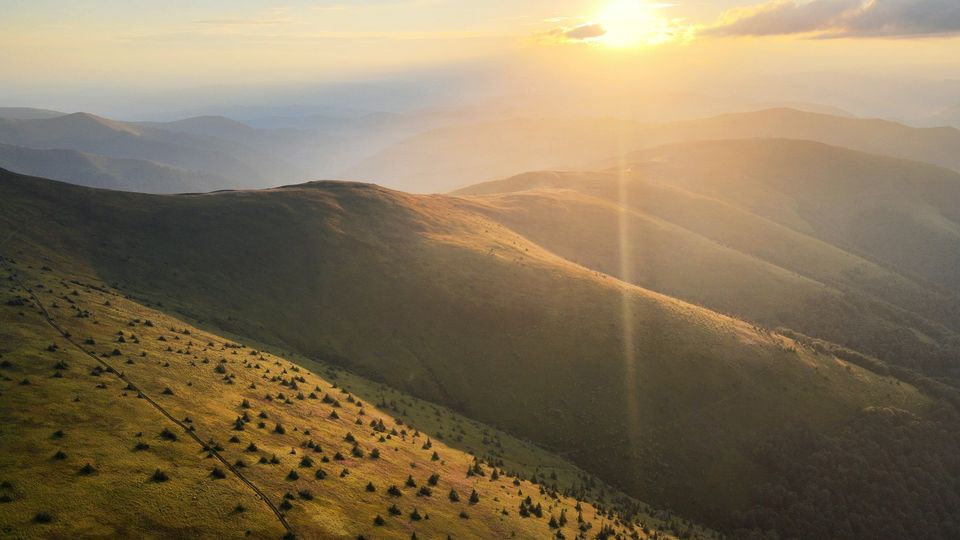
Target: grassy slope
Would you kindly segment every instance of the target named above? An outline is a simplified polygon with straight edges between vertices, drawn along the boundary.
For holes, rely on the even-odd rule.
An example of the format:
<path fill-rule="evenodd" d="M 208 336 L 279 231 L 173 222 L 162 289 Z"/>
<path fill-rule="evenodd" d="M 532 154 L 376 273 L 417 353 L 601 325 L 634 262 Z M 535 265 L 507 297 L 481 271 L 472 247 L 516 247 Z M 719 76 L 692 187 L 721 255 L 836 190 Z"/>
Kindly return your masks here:
<path fill-rule="evenodd" d="M 877 354 L 881 352 L 906 365 L 936 364 L 955 343 L 960 309 L 956 296 L 930 281 L 911 278 L 912 272 L 881 264 L 885 253 L 902 254 L 930 248 L 917 239 L 923 231 L 903 242 L 908 218 L 886 223 L 884 230 L 901 227 L 901 235 L 869 233 L 876 242 L 887 239 L 881 250 L 863 254 L 847 238 L 861 237 L 879 223 L 859 221 L 858 208 L 891 204 L 906 208 L 931 208 L 930 200 L 949 213 L 950 190 L 957 191 L 956 175 L 945 170 L 798 141 L 754 140 L 679 145 L 637 154 L 631 171 L 531 173 L 462 190 L 458 194 L 475 195 L 464 204 L 484 212 L 560 255 L 643 286 L 769 325 L 786 325 Z M 943 273 L 947 272 L 950 249 L 939 252 Z M 628 240 L 625 249 L 618 243 L 622 232 Z M 931 266 L 933 256 L 916 257 Z"/>
<path fill-rule="evenodd" d="M 889 266 L 953 290 L 960 284 L 955 270 L 960 263 L 960 175 L 954 171 L 921 163 L 858 152 L 806 141 L 776 140 L 737 140 L 675 145 L 629 155 L 627 161 L 646 173 L 676 186 L 735 204 L 793 229 L 851 249 Z"/>
<path fill-rule="evenodd" d="M 2 218 L 22 243 L 61 253 L 127 292 L 162 301 L 166 311 L 180 311 L 209 324 L 341 364 L 415 394 L 451 405 L 472 417 L 543 444 L 632 493 L 698 516 L 718 516 L 744 505 L 756 471 L 747 450 L 753 442 L 794 421 L 830 431 L 867 405 L 891 405 L 922 412 L 928 401 L 913 388 L 814 353 L 744 323 L 621 282 L 563 260 L 479 214 L 464 211 L 456 201 L 443 197 L 415 197 L 360 184 L 314 184 L 267 191 L 164 197 L 103 192 L 7 175 L 1 184 Z"/>
<path fill-rule="evenodd" d="M 565 492 L 588 484 L 598 486 L 584 493 L 587 500 L 645 508 L 597 482 L 564 460 L 494 430 L 363 379 L 302 358 L 298 361 L 324 373 L 319 376 L 284 358 L 247 347 L 126 299 L 89 277 L 37 266 L 45 260 L 6 266 L 19 280 L 9 281 L 4 300 L 27 298 L 25 305 L 0 307 L 0 352 L 5 363 L 0 371 L 0 407 L 6 418 L 0 442 L 0 480 L 11 484 L 1 490 L 14 500 L 0 504 L 0 530 L 14 536 L 239 537 L 281 537 L 285 532 L 278 519 L 253 491 L 182 429 L 185 424 L 229 463 L 245 462 L 238 470 L 279 507 L 290 492 L 292 508 L 281 509 L 294 533 L 306 538 L 407 538 L 414 531 L 425 537 L 547 537 L 554 533 L 546 522 L 565 508 L 569 521 L 561 530 L 569 539 L 577 535 L 576 499 L 541 493 L 539 486 L 504 475 L 494 482 L 487 464 L 485 477 L 466 477 L 474 457 L 442 441 L 445 431 L 453 445 L 476 447 L 476 453 L 527 479 L 539 475 Z M 583 503 L 584 524 L 595 532 L 612 523 L 624 535 L 629 527 Z M 516 510 L 527 495 L 542 504 L 545 518 L 521 518 Z M 432 473 L 441 476 L 429 497 L 403 484 L 409 474 L 422 486 Z M 669 535 L 664 522 L 640 512 L 637 523 Z M 123 374 L 124 380 L 109 372 L 92 373 L 101 364 L 83 351 L 89 351 Z M 38 298 L 55 324 L 70 334 L 72 343 L 49 324 L 33 300 Z M 138 396 L 140 391 L 184 424 L 176 424 Z M 370 403 L 367 396 L 403 412 L 404 421 Z M 376 433 L 368 424 L 378 418 L 397 435 Z M 166 483 L 151 482 L 151 476 L 158 467 L 170 476 Z M 348 433 L 355 437 L 365 456 L 352 456 Z M 246 411 L 252 419 L 238 432 L 234 420 Z M 40 511 L 54 517 L 47 525 L 33 520 Z M 408 515 L 414 508 L 430 518 L 414 522 Z M 173 431 L 179 440 L 170 441 L 159 436 L 162 429 Z M 76 472 L 88 462 L 97 470 L 88 476 Z M 474 488 L 481 494 L 479 503 L 471 505 L 467 499 Z M 392 517 L 386 509 L 395 502 L 404 515 Z M 403 488 L 399 498 L 386 493 L 390 484 Z M 463 499 L 455 504 L 447 496 L 452 487 Z M 227 473 L 223 480 L 210 476 L 215 466 Z M 318 399 L 328 395 L 339 402 L 335 406 Z M 387 521 L 382 527 L 372 523 L 378 514 Z M 320 468 L 329 474 L 324 480 L 314 478 Z M 285 426 L 286 434 L 275 433 L 276 423 Z M 257 463 L 273 455 L 279 463 Z M 295 389 L 288 386 L 293 377 L 301 377 Z M 300 461 L 304 455 L 314 460 L 308 467 Z M 67 453 L 63 459 L 53 458 L 58 449 Z M 150 448 L 135 450 L 136 443 L 147 443 Z M 298 471 L 299 479 L 289 479 L 290 470 Z M 304 446 L 312 440 L 322 451 Z M 369 457 L 375 447 L 381 458 Z M 377 491 L 365 491 L 371 481 Z M 332 459 L 339 451 L 346 460 Z"/>

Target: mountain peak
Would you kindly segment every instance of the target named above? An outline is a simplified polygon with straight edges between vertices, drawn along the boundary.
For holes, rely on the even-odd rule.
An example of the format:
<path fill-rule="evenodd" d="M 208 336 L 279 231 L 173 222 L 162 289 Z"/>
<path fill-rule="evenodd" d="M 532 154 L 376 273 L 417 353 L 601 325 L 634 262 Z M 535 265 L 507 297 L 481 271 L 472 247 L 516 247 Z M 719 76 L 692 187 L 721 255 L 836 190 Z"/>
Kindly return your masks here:
<path fill-rule="evenodd" d="M 40 120 L 49 124 L 55 124 L 64 129 L 102 129 L 106 128 L 114 131 L 123 132 L 137 136 L 140 132 L 128 124 L 98 116 L 94 114 L 85 112 L 76 112 L 61 116 Z"/>

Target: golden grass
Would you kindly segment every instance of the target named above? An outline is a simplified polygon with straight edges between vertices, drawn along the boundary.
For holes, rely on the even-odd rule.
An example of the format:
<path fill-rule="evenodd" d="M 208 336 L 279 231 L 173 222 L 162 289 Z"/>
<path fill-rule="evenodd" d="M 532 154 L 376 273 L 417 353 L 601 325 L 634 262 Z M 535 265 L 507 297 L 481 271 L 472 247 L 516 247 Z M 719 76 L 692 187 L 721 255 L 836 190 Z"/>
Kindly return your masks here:
<path fill-rule="evenodd" d="M 58 334 L 35 304 L 0 307 L 0 352 L 10 365 L 1 370 L 0 405 L 4 418 L 0 447 L 0 480 L 11 483 L 12 502 L 0 504 L 0 530 L 12 536 L 71 537 L 106 536 L 147 537 L 280 537 L 285 532 L 274 515 L 230 470 L 221 481 L 210 474 L 219 464 L 174 423 L 137 396 L 139 390 L 187 426 L 231 463 L 241 460 L 248 465 L 238 470 L 279 506 L 287 493 L 295 496 L 284 515 L 300 538 L 408 538 L 414 531 L 422 538 L 444 537 L 465 538 L 547 537 L 556 533 L 546 522 L 565 509 L 568 523 L 559 529 L 568 539 L 577 536 L 577 501 L 530 482 L 503 474 L 496 482 L 489 477 L 494 467 L 484 464 L 485 477 L 465 475 L 475 457 L 443 442 L 441 436 L 494 462 L 525 477 L 556 475 L 559 491 L 584 482 L 597 485 L 587 498 L 630 502 L 566 461 L 495 430 L 348 373 L 314 363 L 321 376 L 282 357 L 243 346 L 131 301 L 100 284 L 22 263 L 14 270 L 71 340 Z M 594 504 L 583 502 L 584 525 L 597 532 L 604 524 L 645 537 L 640 523 L 654 530 L 666 527 L 662 521 L 642 512 L 634 525 L 598 512 Z M 113 373 L 90 374 L 100 363 L 81 351 L 81 347 L 115 368 L 138 389 L 131 390 Z M 528 495 L 543 508 L 544 518 L 518 516 L 519 503 Z M 430 498 L 415 495 L 433 473 L 440 478 Z M 5 299 L 29 296 L 11 281 Z M 252 418 L 240 432 L 234 429 L 235 419 L 245 412 Z M 149 480 L 155 469 L 166 471 L 170 481 L 159 483 Z M 383 420 L 389 432 L 381 434 L 370 429 L 370 420 Z M 365 457 L 352 457 L 348 433 L 356 440 Z M 54 518 L 47 524 L 32 521 L 38 512 L 47 512 Z M 85 477 L 76 471 L 89 462 L 97 471 Z M 163 439 L 159 434 L 166 428 L 178 436 L 176 442 Z M 400 498 L 386 494 L 392 484 L 402 489 Z M 477 505 L 467 501 L 473 489 L 481 495 Z M 381 409 L 369 400 L 376 397 L 394 411 Z M 458 491 L 460 503 L 448 500 L 449 489 Z M 418 489 L 404 486 L 408 474 L 415 479 Z M 389 515 L 391 503 L 401 508 L 402 516 Z M 57 449 L 67 452 L 66 460 L 52 459 Z M 408 516 L 415 508 L 425 519 L 414 521 Z M 260 464 L 258 459 L 275 457 L 279 464 Z M 308 440 L 320 445 L 321 453 L 304 446 Z M 322 400 L 327 394 L 340 403 L 336 407 Z M 319 468 L 328 474 L 322 481 L 313 477 Z M 149 443 L 149 449 L 134 450 L 136 443 Z M 373 524 L 378 514 L 386 521 L 381 527 Z M 379 449 L 380 459 L 369 458 L 373 449 Z M 290 470 L 297 471 L 299 479 L 289 480 Z M 299 495 L 309 489 L 312 501 Z M 301 466 L 305 455 L 314 463 Z M 61 360 L 67 369 L 54 369 Z M 376 492 L 365 491 L 372 482 Z"/>

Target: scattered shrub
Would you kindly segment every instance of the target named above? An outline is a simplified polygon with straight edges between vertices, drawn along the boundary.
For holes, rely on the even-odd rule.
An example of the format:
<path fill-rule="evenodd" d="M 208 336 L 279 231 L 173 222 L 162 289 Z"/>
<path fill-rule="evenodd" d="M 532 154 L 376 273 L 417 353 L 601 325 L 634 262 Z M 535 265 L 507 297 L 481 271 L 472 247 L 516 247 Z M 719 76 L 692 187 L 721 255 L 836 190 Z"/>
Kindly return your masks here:
<path fill-rule="evenodd" d="M 35 523 L 44 524 L 51 523 L 53 520 L 53 515 L 45 511 L 42 511 L 35 514 L 33 520 Z"/>

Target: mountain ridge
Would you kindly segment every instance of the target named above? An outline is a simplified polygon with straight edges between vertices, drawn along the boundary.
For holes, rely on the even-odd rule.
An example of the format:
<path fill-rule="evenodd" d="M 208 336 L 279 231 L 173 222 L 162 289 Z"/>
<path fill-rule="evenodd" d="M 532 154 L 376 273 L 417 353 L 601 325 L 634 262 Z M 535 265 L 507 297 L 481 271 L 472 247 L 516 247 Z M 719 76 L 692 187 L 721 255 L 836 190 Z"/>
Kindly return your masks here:
<path fill-rule="evenodd" d="M 460 202 L 444 196 L 416 196 L 373 187 L 323 183 L 269 190 L 178 196 L 151 196 L 100 191 L 6 175 L 0 185 L 4 225 L 17 231 L 17 246 L 46 246 L 141 301 L 162 302 L 164 310 L 268 343 L 282 344 L 309 357 L 338 364 L 421 397 L 450 405 L 461 412 L 553 449 L 622 489 L 713 524 L 752 504 L 752 490 L 768 473 L 742 449 L 796 421 L 825 433 L 840 429 L 866 406 L 893 406 L 924 415 L 933 402 L 913 386 L 797 344 L 782 335 L 606 276 L 553 254 L 495 221 L 459 208 Z M 29 229 L 15 226 L 47 208 L 57 219 Z M 183 261 L 177 254 L 185 250 L 202 255 Z M 59 202 L 67 190 L 70 207 Z"/>

